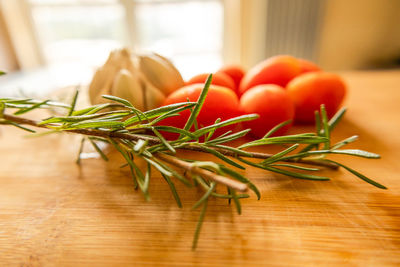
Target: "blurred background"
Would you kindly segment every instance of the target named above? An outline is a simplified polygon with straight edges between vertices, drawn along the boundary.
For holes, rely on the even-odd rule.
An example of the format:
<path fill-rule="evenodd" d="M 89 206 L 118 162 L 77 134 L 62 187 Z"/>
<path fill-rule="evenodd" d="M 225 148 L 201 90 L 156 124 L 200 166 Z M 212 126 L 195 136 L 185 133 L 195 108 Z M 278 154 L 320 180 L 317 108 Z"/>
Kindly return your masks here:
<path fill-rule="evenodd" d="M 288 54 L 314 61 L 326 70 L 334 71 L 396 68 L 400 63 L 400 0 L 186 0 L 0 0 L 0 70 L 7 71 L 8 75 L 0 77 L 0 95 L 13 94 L 20 89 L 26 92 L 48 92 L 53 89 L 75 84 L 88 83 L 97 67 L 103 64 L 112 49 L 126 46 L 136 52 L 155 51 L 171 59 L 186 79 L 201 72 L 213 72 L 224 64 L 233 63 L 240 64 L 247 68 L 268 57 L 279 54 Z"/>

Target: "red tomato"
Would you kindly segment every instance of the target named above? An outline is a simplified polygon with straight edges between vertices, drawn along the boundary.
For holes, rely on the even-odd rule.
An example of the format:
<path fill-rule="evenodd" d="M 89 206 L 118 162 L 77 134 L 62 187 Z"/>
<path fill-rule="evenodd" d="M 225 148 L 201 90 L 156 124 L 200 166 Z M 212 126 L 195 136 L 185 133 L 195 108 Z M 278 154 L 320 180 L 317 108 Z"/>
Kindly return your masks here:
<path fill-rule="evenodd" d="M 272 57 L 263 61 L 252 68 L 245 74 L 240 84 L 239 91 L 240 94 L 243 94 L 244 92 L 257 85 L 264 84 L 275 84 L 280 86 L 285 87 L 288 82 L 293 78 L 300 74 L 301 70 L 300 65 L 297 59 L 293 57 L 285 55 L 278 56 Z"/>
<path fill-rule="evenodd" d="M 217 72 L 221 72 L 231 77 L 234 82 L 236 89 L 240 88 L 239 87 L 239 85 L 245 73 L 245 71 L 241 66 L 237 65 L 227 65 L 223 67 Z"/>
<path fill-rule="evenodd" d="M 260 117 L 255 120 L 243 122 L 244 127 L 253 129 L 249 132 L 260 138 L 264 136 L 267 132 L 277 125 L 283 122 L 294 118 L 294 106 L 288 94 L 285 89 L 279 86 L 269 84 L 271 85 L 258 85 L 245 92 L 240 99 L 240 109 L 245 113 L 257 113 Z M 282 135 L 291 127 L 291 122 L 277 131 L 274 135 Z"/>
<path fill-rule="evenodd" d="M 301 74 L 309 72 L 313 72 L 320 71 L 322 70 L 314 63 L 310 61 L 304 59 L 300 59 L 300 57 L 298 60 L 300 65 L 301 71 L 300 75 Z"/>
<path fill-rule="evenodd" d="M 234 82 L 231 77 L 230 77 L 226 74 L 221 72 L 217 72 L 213 74 L 213 75 L 211 84 L 216 85 L 222 86 L 230 89 L 234 91 L 236 91 L 235 83 Z M 209 75 L 208 73 L 205 73 L 194 76 L 186 82 L 187 85 L 199 83 L 205 83 Z"/>
<path fill-rule="evenodd" d="M 209 125 L 214 124 L 217 118 L 224 120 L 240 115 L 239 108 L 239 100 L 235 93 L 229 89 L 221 86 L 211 85 L 202 108 L 197 118 L 197 121 L 200 128 Z M 204 86 L 204 84 L 194 84 L 185 86 L 175 91 L 166 98 L 164 105 L 182 102 L 190 101 L 197 101 Z M 190 110 L 186 110 L 180 113 L 180 116 L 171 117 L 164 120 L 159 123 L 161 125 L 168 125 L 176 127 L 183 128 L 190 115 Z M 178 134 L 163 133 L 168 139 L 172 139 L 178 137 Z M 230 129 L 227 127 L 222 127 L 225 128 L 215 134 L 217 135 Z"/>
<path fill-rule="evenodd" d="M 332 117 L 336 113 L 342 102 L 346 93 L 346 86 L 342 79 L 336 74 L 321 72 L 310 72 L 299 76 L 292 80 L 287 86 L 287 91 L 295 105 L 296 109 L 296 114 L 295 118 L 296 122 L 311 123 L 315 121 L 315 117 L 314 112 L 320 109 L 320 104 L 325 104 L 328 117 Z"/>

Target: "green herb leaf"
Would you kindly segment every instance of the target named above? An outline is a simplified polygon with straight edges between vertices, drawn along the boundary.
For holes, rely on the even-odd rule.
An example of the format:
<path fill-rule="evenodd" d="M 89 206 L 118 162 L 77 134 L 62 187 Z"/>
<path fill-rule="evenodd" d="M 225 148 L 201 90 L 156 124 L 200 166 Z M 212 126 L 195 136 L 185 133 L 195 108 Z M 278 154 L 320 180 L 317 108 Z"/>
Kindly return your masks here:
<path fill-rule="evenodd" d="M 274 167 L 286 167 L 296 169 L 308 171 L 319 171 L 319 169 L 317 168 L 313 168 L 296 165 L 290 164 L 281 164 L 275 163 L 277 164 L 272 164 L 269 166 Z"/>
<path fill-rule="evenodd" d="M 246 135 L 252 129 L 244 129 L 246 130 L 239 131 L 239 132 L 224 136 L 222 136 L 222 135 L 212 140 L 207 141 L 205 142 L 209 145 L 217 144 L 220 144 L 232 141 L 242 137 Z"/>
<path fill-rule="evenodd" d="M 267 138 L 269 137 L 277 131 L 283 127 L 291 123 L 292 121 L 293 120 L 289 120 L 284 122 L 283 122 L 274 127 L 268 132 L 267 133 L 263 138 Z"/>
<path fill-rule="evenodd" d="M 229 175 L 231 177 L 243 183 L 247 184 L 250 189 L 255 193 L 259 201 L 260 197 L 261 199 L 261 194 L 257 187 L 248 179 L 239 173 L 223 165 L 220 165 L 220 168 L 223 174 Z"/>
<path fill-rule="evenodd" d="M 49 100 L 44 100 L 46 101 L 43 101 L 39 103 L 35 104 L 30 107 L 21 109 L 15 112 L 14 115 L 20 115 L 28 112 L 38 108 L 43 105 L 45 105 L 48 101 Z"/>
<path fill-rule="evenodd" d="M 239 146 L 239 148 L 245 148 L 255 146 L 265 145 L 276 144 L 288 144 L 292 143 L 305 144 L 316 144 L 325 143 L 327 140 L 327 138 L 314 135 L 315 134 L 294 134 L 296 135 L 291 135 L 275 137 L 271 137 L 257 140 L 243 144 L 243 145 Z"/>
<path fill-rule="evenodd" d="M 329 121 L 329 123 L 328 123 L 330 131 L 332 131 L 341 120 L 343 117 L 346 111 L 346 108 L 341 108 Z"/>
<path fill-rule="evenodd" d="M 152 129 L 154 133 L 165 146 L 165 147 L 173 153 L 174 153 L 175 155 L 176 151 L 162 135 L 154 128 Z"/>
<path fill-rule="evenodd" d="M 346 166 L 338 162 L 331 160 L 324 159 L 326 160 L 323 160 L 329 162 L 334 163 L 344 168 L 351 173 L 368 183 L 382 189 L 388 189 L 385 186 L 371 179 L 349 167 Z"/>
<path fill-rule="evenodd" d="M 76 162 L 79 166 L 80 165 L 81 159 L 81 155 L 83 150 L 84 144 L 84 143 L 86 139 L 84 136 L 81 140 L 80 145 L 78 152 L 78 154 Z"/>
<path fill-rule="evenodd" d="M 216 150 L 203 145 L 200 145 L 204 150 L 205 151 L 221 159 L 227 163 L 231 165 L 240 169 L 245 169 L 244 167 L 232 160 L 225 156 L 221 153 Z"/>
<path fill-rule="evenodd" d="M 167 168 L 159 162 L 149 158 L 144 158 L 147 162 L 154 166 L 159 172 L 168 177 L 172 177 L 173 175 L 173 173 Z"/>
<path fill-rule="evenodd" d="M 325 180 L 329 180 L 329 178 L 327 177 L 319 176 L 308 174 L 292 172 L 290 171 L 277 168 L 269 166 L 267 166 L 251 162 L 243 159 L 244 158 L 239 158 L 239 160 L 252 166 L 263 169 L 282 174 L 292 177 L 297 178 L 311 180 L 317 180 L 321 181 Z"/>
<path fill-rule="evenodd" d="M 253 157 L 253 154 L 250 152 L 249 152 L 236 148 L 224 145 L 214 144 L 207 144 L 211 147 L 218 148 L 216 149 L 221 149 L 233 152 L 234 153 L 236 153 L 236 156 L 242 156 L 249 157 Z"/>
<path fill-rule="evenodd" d="M 316 110 L 315 113 L 315 123 L 316 131 L 317 135 L 321 136 L 321 118 L 320 114 L 318 110 Z"/>
<path fill-rule="evenodd" d="M 108 158 L 100 148 L 95 142 L 93 138 L 91 137 L 89 137 L 89 141 L 90 141 L 92 145 L 98 153 L 102 158 L 103 160 L 108 161 Z"/>
<path fill-rule="evenodd" d="M 117 102 L 127 107 L 133 107 L 133 106 L 128 100 L 122 99 L 122 98 L 110 95 L 102 95 L 103 98 Z"/>
<path fill-rule="evenodd" d="M 328 119 L 325 107 L 324 105 L 321 105 L 321 111 L 322 123 L 324 131 L 324 136 L 326 137 L 326 141 L 324 147 L 324 149 L 329 149 L 330 147 L 330 128 L 328 123 Z"/>
<path fill-rule="evenodd" d="M 192 250 L 195 250 L 197 246 L 198 241 L 201 230 L 202 224 L 204 220 L 205 215 L 207 207 L 208 201 L 205 201 L 203 205 L 203 207 L 200 213 L 200 215 L 197 223 L 195 232 L 192 244 Z"/>
<path fill-rule="evenodd" d="M 344 146 L 357 140 L 359 136 L 355 135 L 353 136 L 352 136 L 341 141 L 335 144 L 330 148 L 333 150 L 338 149 Z"/>
<path fill-rule="evenodd" d="M 70 125 L 66 128 L 65 129 L 69 130 L 74 129 L 93 128 L 107 128 L 116 129 L 123 128 L 124 126 L 124 124 L 122 122 L 118 121 L 84 121 L 86 122 L 81 122 L 72 124 Z"/>
<path fill-rule="evenodd" d="M 174 184 L 168 176 L 167 176 L 162 173 L 161 174 L 164 179 L 165 179 L 169 186 L 175 200 L 179 208 L 182 208 L 182 204 L 179 196 L 177 192 Z"/>
<path fill-rule="evenodd" d="M 7 121 L 3 122 L 0 121 L 0 124 L 7 124 L 12 125 L 23 130 L 33 133 L 35 133 L 37 132 L 33 130 L 23 126 L 17 123 L 11 121 Z"/>
<path fill-rule="evenodd" d="M 266 167 L 266 169 L 277 173 L 284 174 L 284 175 L 296 178 L 312 180 L 320 180 L 318 181 L 331 180 L 327 177 L 319 176 L 308 174 L 293 172 L 286 170 L 281 169 L 269 166 L 270 167 Z"/>
<path fill-rule="evenodd" d="M 298 148 L 299 144 L 295 144 L 290 147 L 278 153 L 277 153 L 269 158 L 261 162 L 261 164 L 267 165 L 273 162 L 278 161 L 284 156 Z"/>
<path fill-rule="evenodd" d="M 3 116 L 5 109 L 6 106 L 5 103 L 4 103 L 0 101 L 0 118 L 3 118 Z"/>
<path fill-rule="evenodd" d="M 206 135 L 205 141 L 206 143 L 209 139 L 210 141 L 210 139 L 213 135 L 215 131 L 215 129 L 211 131 L 210 131 L 207 136 Z M 221 118 L 217 118 L 214 124 L 219 123 L 221 120 Z"/>
<path fill-rule="evenodd" d="M 184 103 L 178 103 L 164 106 L 151 110 L 147 111 L 143 113 L 145 116 L 134 116 L 125 120 L 125 126 L 128 126 L 136 123 L 144 119 L 146 119 L 150 120 L 158 117 L 168 112 L 178 108 L 185 107 L 185 109 L 189 109 L 194 106 L 197 102 L 186 102 Z M 152 122 L 152 124 L 156 124 L 154 123 Z"/>
<path fill-rule="evenodd" d="M 208 198 L 215 189 L 216 185 L 216 183 L 215 182 L 211 182 L 210 188 L 209 189 L 197 202 L 193 205 L 192 210 L 197 209 L 203 202 L 207 202 Z"/>
<path fill-rule="evenodd" d="M 153 126 L 156 130 L 168 132 L 174 133 L 178 133 L 184 136 L 186 136 L 190 138 L 191 139 L 195 139 L 196 137 L 195 135 L 190 132 L 183 129 L 178 128 L 170 126 L 165 126 L 160 125 L 156 126 Z"/>
<path fill-rule="evenodd" d="M 71 116 L 74 111 L 78 97 L 79 93 L 78 87 L 76 90 L 73 98 L 72 101 L 68 114 L 68 116 Z"/>
<path fill-rule="evenodd" d="M 249 115 L 244 115 L 236 117 L 211 125 L 204 127 L 194 132 L 194 136 L 195 134 L 198 138 L 199 137 L 211 131 L 214 131 L 215 129 L 230 125 L 239 123 L 245 121 L 253 120 L 259 117 L 257 114 L 247 114 Z"/>
<path fill-rule="evenodd" d="M 207 79 L 205 83 L 205 85 L 197 101 L 197 103 L 194 107 L 194 108 L 185 125 L 183 129 L 187 131 L 190 130 L 194 123 L 197 117 L 201 110 L 208 92 L 209 88 L 211 84 L 212 78 L 212 74 L 210 74 Z"/>
<path fill-rule="evenodd" d="M 237 211 L 240 216 L 241 213 L 241 206 L 240 202 L 238 198 L 235 190 L 228 187 L 228 192 L 231 194 L 235 204 Z"/>

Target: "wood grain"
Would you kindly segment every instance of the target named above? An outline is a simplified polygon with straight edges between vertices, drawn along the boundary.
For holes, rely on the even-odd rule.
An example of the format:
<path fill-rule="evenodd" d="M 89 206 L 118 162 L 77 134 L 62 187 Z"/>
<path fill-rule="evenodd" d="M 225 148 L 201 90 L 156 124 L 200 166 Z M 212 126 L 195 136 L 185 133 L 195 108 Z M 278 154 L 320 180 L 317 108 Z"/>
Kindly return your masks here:
<path fill-rule="evenodd" d="M 369 160 L 342 156 L 336 157 L 387 186 L 389 190 L 381 190 L 359 180 L 342 169 L 338 171 L 327 170 L 322 173 L 331 177 L 332 181 L 318 182 L 293 179 L 250 168 L 245 171 L 246 176 L 254 181 L 262 193 L 262 199 L 257 201 L 255 195 L 243 201 L 243 215 L 236 215 L 234 207 L 221 200 L 212 200 L 209 205 L 198 247 L 194 252 L 190 250 L 193 235 L 199 211 L 189 210 L 202 192 L 186 191 L 182 185 L 177 187 L 184 204 L 184 209 L 177 208 L 167 185 L 159 175 L 153 174 L 150 187 L 151 202 L 146 202 L 140 193 L 134 190 L 128 173 L 118 167 L 122 161 L 118 155 L 111 153 L 108 164 L 99 159 L 84 159 L 80 168 L 75 163 L 80 138 L 72 135 L 62 135 L 37 138 L 23 138 L 25 133 L 13 128 L 1 128 L 0 146 L 0 263 L 4 266 L 173 266 L 334 266 L 339 265 L 362 266 L 400 266 L 400 134 L 400 71 L 381 72 L 355 72 L 343 74 L 350 88 L 346 103 L 349 110 L 343 123 L 338 126 L 333 138 L 338 140 L 357 133 L 361 138 L 354 146 L 381 154 L 381 160 Z M 297 127 L 293 131 L 298 132 L 312 129 L 307 127 Z M 193 157 L 192 151 L 184 156 Z"/>

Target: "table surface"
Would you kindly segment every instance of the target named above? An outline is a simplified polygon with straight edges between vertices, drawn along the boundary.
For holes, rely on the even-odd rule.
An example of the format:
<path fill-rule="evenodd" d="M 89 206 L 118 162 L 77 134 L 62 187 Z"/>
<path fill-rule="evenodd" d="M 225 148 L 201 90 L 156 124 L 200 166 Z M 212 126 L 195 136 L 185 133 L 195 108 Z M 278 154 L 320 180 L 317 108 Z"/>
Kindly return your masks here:
<path fill-rule="evenodd" d="M 388 190 L 377 189 L 342 170 L 326 170 L 321 172 L 333 179 L 323 182 L 299 180 L 251 168 L 244 172 L 260 189 L 263 198 L 258 201 L 254 195 L 242 201 L 243 215 L 236 215 L 234 207 L 221 200 L 210 200 L 197 250 L 190 249 L 199 211 L 191 211 L 191 206 L 202 193 L 177 187 L 185 207 L 177 208 L 167 185 L 159 175 L 153 174 L 150 187 L 151 201 L 147 203 L 141 194 L 133 189 L 131 178 L 125 170 L 119 168 L 122 161 L 116 153 L 111 153 L 111 162 L 105 162 L 97 158 L 83 160 L 80 167 L 75 163 L 79 142 L 78 136 L 68 135 L 25 138 L 26 133 L 10 127 L 2 127 L 0 139 L 0 261 L 3 265 L 35 266 L 71 265 L 115 265 L 234 266 L 278 265 L 283 266 L 347 265 L 368 266 L 400 266 L 400 136 L 400 71 L 387 71 L 342 73 L 350 88 L 345 104 L 349 109 L 344 119 L 332 136 L 337 141 L 357 133 L 359 140 L 352 146 L 381 154 L 383 159 L 375 160 L 347 157 L 335 157 L 387 186 Z M 310 131 L 311 127 L 295 127 L 295 131 Z M 210 159 L 203 155 L 199 159 Z"/>

